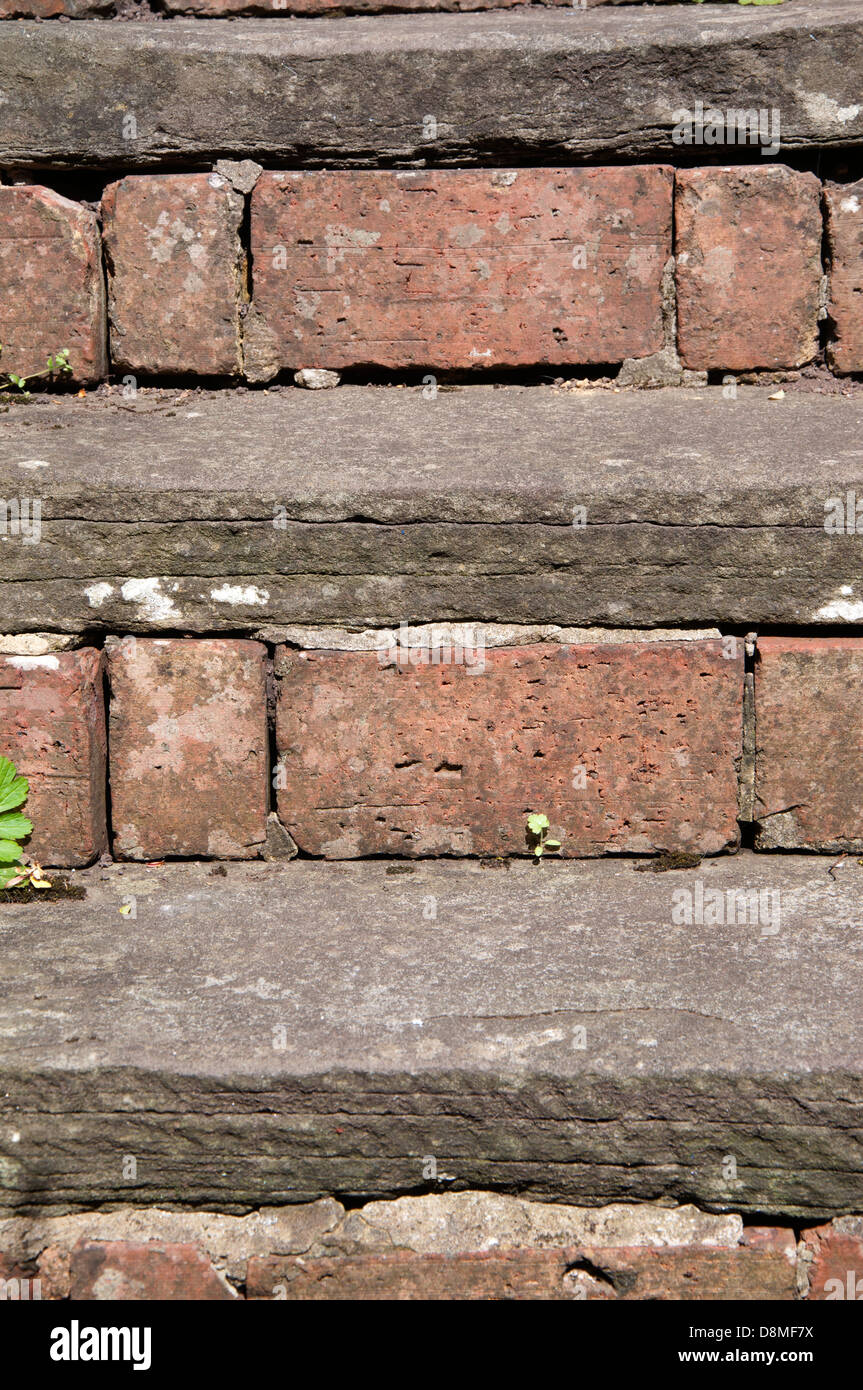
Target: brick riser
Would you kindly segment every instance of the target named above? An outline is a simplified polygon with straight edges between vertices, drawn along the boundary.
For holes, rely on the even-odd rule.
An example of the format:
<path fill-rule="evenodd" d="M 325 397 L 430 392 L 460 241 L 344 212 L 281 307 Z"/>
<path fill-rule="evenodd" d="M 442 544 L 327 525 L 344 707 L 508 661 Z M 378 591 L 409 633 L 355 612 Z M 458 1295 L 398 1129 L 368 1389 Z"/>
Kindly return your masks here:
<path fill-rule="evenodd" d="M 650 1298 L 776 1300 L 856 1298 L 857 1270 L 863 1266 L 861 1217 L 805 1228 L 799 1241 L 789 1227 L 743 1226 L 738 1216 L 710 1217 L 689 1208 L 618 1207 L 584 1210 L 471 1192 L 370 1204 L 349 1214 L 334 1200 L 240 1217 L 127 1208 L 113 1214 L 0 1221 L 0 1279 L 7 1300 L 182 1299 L 226 1301 L 234 1299 L 518 1299 L 625 1300 Z M 448 1235 L 436 1239 L 433 1222 Z"/>
<path fill-rule="evenodd" d="M 304 853 L 334 859 L 381 855 L 530 855 L 527 812 L 544 811 L 564 857 L 655 853 L 714 854 L 738 845 L 738 821 L 754 819 L 759 849 L 863 850 L 859 761 L 847 747 L 845 702 L 863 675 L 863 638 L 764 638 L 755 650 L 754 680 L 744 675 L 744 643 L 734 636 L 656 640 L 649 632 L 485 649 L 480 626 L 465 634 L 438 633 L 431 646 L 400 647 L 385 633 L 374 651 L 275 650 L 275 766 L 269 768 L 268 675 L 274 668 L 264 643 L 214 639 L 110 639 L 105 659 L 96 648 L 38 656 L 0 656 L 1 749 L 31 781 L 28 811 L 36 826 L 30 850 L 47 865 L 81 866 L 106 849 L 106 728 L 110 726 L 109 786 L 113 853 L 121 859 L 269 857 L 294 841 Z M 106 709 L 102 686 L 104 669 L 111 692 Z"/>
<path fill-rule="evenodd" d="M 0 273 L 5 304 L 4 365 L 22 375 L 39 371 L 59 346 L 69 348 L 74 381 L 94 384 L 109 373 L 270 380 L 284 370 L 348 368 L 452 371 L 624 364 L 637 381 L 637 362 L 667 353 L 659 379 L 683 380 L 683 372 L 793 369 L 816 358 L 820 324 L 829 310 L 833 332 L 828 357 L 837 372 L 863 371 L 863 183 L 821 186 L 814 176 L 779 166 L 673 172 L 668 168 L 392 172 L 264 173 L 256 173 L 130 176 L 106 188 L 101 207 L 108 271 L 109 352 L 99 226 L 96 214 L 44 187 L 0 187 Z M 832 270 L 829 289 L 822 282 L 822 190 Z M 238 189 L 253 186 L 249 201 L 249 244 L 242 245 L 245 199 Z"/>

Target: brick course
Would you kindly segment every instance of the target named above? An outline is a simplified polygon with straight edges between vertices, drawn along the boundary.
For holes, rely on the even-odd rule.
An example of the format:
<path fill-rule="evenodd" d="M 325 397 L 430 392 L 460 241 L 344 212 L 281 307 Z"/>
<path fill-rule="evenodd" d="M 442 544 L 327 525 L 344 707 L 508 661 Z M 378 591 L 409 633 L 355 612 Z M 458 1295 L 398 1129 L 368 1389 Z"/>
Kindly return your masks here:
<path fill-rule="evenodd" d="M 102 206 L 108 273 L 110 364 L 97 214 L 44 187 L 0 186 L 0 338 L 6 347 L 0 366 L 21 374 L 41 370 L 49 353 L 69 346 L 75 381 L 90 384 L 113 370 L 146 376 L 186 374 L 265 381 L 284 371 L 313 367 L 454 370 L 618 364 L 663 352 L 671 305 L 662 275 L 670 257 L 672 200 L 676 207 L 676 285 L 679 349 L 685 368 L 736 371 L 800 366 L 817 354 L 822 295 L 820 184 L 815 177 L 779 165 L 673 171 L 662 164 L 611 168 L 535 169 L 349 170 L 262 174 L 249 195 L 252 286 L 241 237 L 245 200 L 226 172 L 130 175 L 105 188 Z M 837 373 L 863 370 L 863 321 L 859 307 L 861 275 L 860 183 L 823 187 L 831 250 L 830 306 L 837 334 L 827 353 Z"/>

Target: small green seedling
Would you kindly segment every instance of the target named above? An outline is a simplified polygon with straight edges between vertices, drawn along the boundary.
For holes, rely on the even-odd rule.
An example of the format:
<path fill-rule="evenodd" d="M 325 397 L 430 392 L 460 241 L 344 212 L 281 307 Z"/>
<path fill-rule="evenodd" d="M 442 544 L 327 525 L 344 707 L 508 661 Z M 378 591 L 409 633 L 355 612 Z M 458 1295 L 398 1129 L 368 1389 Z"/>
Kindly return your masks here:
<path fill-rule="evenodd" d="M 545 852 L 554 852 L 560 849 L 561 845 L 560 841 L 548 838 L 550 823 L 548 817 L 542 813 L 530 813 L 527 818 L 526 828 L 528 840 L 532 847 L 534 856 L 539 861 Z"/>
<path fill-rule="evenodd" d="M 40 865 L 34 861 L 24 859 L 21 842 L 33 832 L 32 822 L 17 809 L 25 802 L 29 792 L 29 784 L 27 779 L 19 775 L 13 763 L 4 757 L 0 757 L 0 889 L 19 887 L 28 882 L 35 888 L 51 887 L 50 882 L 45 878 Z"/>
<path fill-rule="evenodd" d="M 68 361 L 69 355 L 69 348 L 63 348 L 48 356 L 44 370 L 24 376 L 11 372 L 0 372 L 0 392 L 13 388 L 25 399 L 29 399 L 29 393 L 26 389 L 27 383 L 36 379 L 57 374 L 64 376 L 72 373 L 72 368 Z M 4 346 L 0 343 L 0 357 Z"/>

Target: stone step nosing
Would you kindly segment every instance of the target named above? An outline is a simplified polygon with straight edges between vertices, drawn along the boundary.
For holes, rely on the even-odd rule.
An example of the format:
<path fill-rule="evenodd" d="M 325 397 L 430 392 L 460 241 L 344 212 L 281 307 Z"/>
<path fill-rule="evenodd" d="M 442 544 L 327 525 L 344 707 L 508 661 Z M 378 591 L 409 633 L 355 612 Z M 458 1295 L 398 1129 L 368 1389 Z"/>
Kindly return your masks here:
<path fill-rule="evenodd" d="M 534 157 L 538 152 L 625 160 L 666 157 L 677 148 L 671 140 L 675 111 L 700 97 L 709 105 L 715 93 L 740 93 L 736 106 L 782 110 L 782 140 L 788 149 L 848 147 L 863 136 L 863 108 L 859 103 L 863 47 L 856 0 L 801 0 L 793 6 L 711 10 L 689 6 L 532 10 L 473 14 L 422 14 L 312 19 L 282 26 L 269 19 L 176 19 L 167 24 L 139 25 L 82 20 L 61 26 L 20 22 L 0 26 L 6 100 L 0 108 L 0 166 L 132 168 L 260 156 L 277 161 L 398 161 L 489 157 L 503 148 Z M 657 84 L 658 69 L 679 75 Z M 35 110 L 29 98 L 35 84 L 41 95 Z M 134 138 L 122 118 L 135 116 Z"/>

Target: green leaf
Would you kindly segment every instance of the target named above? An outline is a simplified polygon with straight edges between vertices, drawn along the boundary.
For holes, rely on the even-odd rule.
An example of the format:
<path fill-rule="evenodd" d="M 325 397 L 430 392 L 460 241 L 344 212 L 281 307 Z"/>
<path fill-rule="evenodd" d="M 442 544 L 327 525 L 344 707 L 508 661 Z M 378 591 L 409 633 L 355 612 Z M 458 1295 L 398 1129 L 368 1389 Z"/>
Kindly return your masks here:
<path fill-rule="evenodd" d="M 14 841 L 6 839 L 0 839 L 0 862 L 9 863 L 20 862 L 21 854 L 21 846 Z"/>
<path fill-rule="evenodd" d="M 559 849 L 561 845 L 561 842 L 553 839 L 546 839 L 544 842 L 544 849 L 551 850 Z M 2 828 L 2 822 L 0 822 L 0 828 Z"/>
<path fill-rule="evenodd" d="M 20 870 L 20 866 L 0 866 L 0 889 L 5 887 L 11 879 L 17 877 Z"/>
<path fill-rule="evenodd" d="M 0 837 L 12 838 L 20 840 L 31 834 L 33 829 L 33 824 L 28 818 L 16 812 L 0 813 Z"/>
<path fill-rule="evenodd" d="M 527 828 L 530 833 L 536 836 L 540 836 L 543 832 L 548 830 L 550 824 L 547 816 L 541 813 L 530 813 L 527 818 Z"/>
<path fill-rule="evenodd" d="M 18 775 L 14 764 L 4 757 L 0 757 L 0 812 L 9 811 L 19 806 L 25 801 L 29 791 L 29 784 L 27 779 Z"/>

